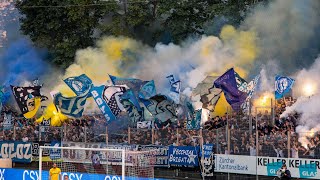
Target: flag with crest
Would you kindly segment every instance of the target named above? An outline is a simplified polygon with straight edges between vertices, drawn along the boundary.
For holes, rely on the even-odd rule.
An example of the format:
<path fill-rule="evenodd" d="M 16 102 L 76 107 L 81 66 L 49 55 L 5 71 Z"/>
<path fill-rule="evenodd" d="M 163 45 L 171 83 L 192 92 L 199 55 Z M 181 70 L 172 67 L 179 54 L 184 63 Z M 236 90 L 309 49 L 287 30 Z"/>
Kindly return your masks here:
<path fill-rule="evenodd" d="M 87 90 L 90 89 L 92 85 L 92 81 L 89 77 L 84 74 L 81 74 L 83 75 L 72 77 L 71 77 L 64 79 L 64 81 L 77 96 L 81 95 L 89 91 Z M 89 95 L 91 95 L 90 93 Z"/>
<path fill-rule="evenodd" d="M 290 91 L 295 81 L 295 80 L 289 77 L 281 76 L 277 75 L 275 78 L 275 99 L 279 99 L 283 97 L 284 95 Z"/>

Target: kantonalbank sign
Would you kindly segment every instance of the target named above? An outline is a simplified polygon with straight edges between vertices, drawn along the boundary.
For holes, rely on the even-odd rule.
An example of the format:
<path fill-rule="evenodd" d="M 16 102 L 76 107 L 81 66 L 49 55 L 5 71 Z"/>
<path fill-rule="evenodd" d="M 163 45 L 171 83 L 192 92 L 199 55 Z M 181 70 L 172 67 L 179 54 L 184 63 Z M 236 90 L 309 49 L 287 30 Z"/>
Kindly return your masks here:
<path fill-rule="evenodd" d="M 217 154 L 215 157 L 215 172 L 225 172 L 234 173 L 258 175 L 269 176 L 276 176 L 276 173 L 283 164 L 286 164 L 287 168 L 290 170 L 292 177 L 299 178 L 316 179 L 320 179 L 320 159 L 310 159 L 288 158 L 264 157 L 232 155 L 223 155 Z"/>
<path fill-rule="evenodd" d="M 40 180 L 39 177 L 39 171 L 37 170 L 29 170 L 17 169 L 1 168 L 0 171 L 0 180 Z M 67 175 L 68 175 L 69 179 L 70 180 L 86 180 L 90 179 L 99 180 L 122 180 L 122 177 L 120 176 L 111 175 L 99 174 L 79 173 L 62 172 L 62 176 Z M 42 174 L 42 179 L 45 180 L 49 179 L 48 175 L 49 175 L 48 171 L 43 171 Z M 134 177 L 125 177 L 126 180 L 135 180 L 138 178 Z M 138 179 L 145 180 L 149 180 L 149 178 L 140 178 Z M 155 179 L 158 180 L 166 180 L 164 179 Z"/>

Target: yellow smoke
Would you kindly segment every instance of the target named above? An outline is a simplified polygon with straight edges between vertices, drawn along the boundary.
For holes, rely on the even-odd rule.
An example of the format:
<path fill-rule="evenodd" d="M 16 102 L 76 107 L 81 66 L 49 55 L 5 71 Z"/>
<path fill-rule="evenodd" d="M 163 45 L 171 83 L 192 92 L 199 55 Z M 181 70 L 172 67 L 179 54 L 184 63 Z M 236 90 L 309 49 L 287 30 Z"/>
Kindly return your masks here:
<path fill-rule="evenodd" d="M 223 71 L 233 67 L 235 70 L 241 77 L 246 78 L 253 63 L 257 56 L 259 51 L 257 47 L 256 42 L 257 37 L 255 32 L 251 31 L 237 31 L 234 27 L 230 25 L 226 25 L 221 29 L 220 37 L 222 41 L 226 47 L 226 51 L 230 52 L 230 56 L 227 57 L 230 58 L 224 66 Z M 217 115 L 222 116 L 227 112 L 227 109 L 232 109 L 228 103 L 225 98 L 223 92 L 216 106 L 215 111 L 213 115 Z M 205 48 L 203 52 L 206 52 L 206 48 Z M 223 72 L 219 72 L 221 76 Z M 217 75 L 217 73 L 213 73 L 211 74 Z"/>
<path fill-rule="evenodd" d="M 124 72 L 121 71 L 119 67 L 122 63 L 129 63 L 127 58 L 125 57 L 125 53 L 128 49 L 132 52 L 138 51 L 143 45 L 134 40 L 128 38 L 122 37 L 105 37 L 98 41 L 95 48 L 91 47 L 77 51 L 76 56 L 75 63 L 68 67 L 63 77 L 60 78 L 58 85 L 53 89 L 61 92 L 64 96 L 68 97 L 75 96 L 74 92 L 65 84 L 62 80 L 69 77 L 78 76 L 82 74 L 86 74 L 90 78 L 91 78 L 94 84 L 98 85 L 102 84 L 106 84 L 108 79 L 108 74 L 119 76 L 121 76 Z"/>
<path fill-rule="evenodd" d="M 40 123 L 44 120 L 49 120 L 50 118 L 51 124 L 49 125 L 54 126 L 62 126 L 62 125 L 68 118 L 68 117 L 62 114 L 56 107 L 52 102 L 51 104 L 47 106 L 47 107 L 44 111 L 42 116 L 36 120 L 36 123 Z"/>
<path fill-rule="evenodd" d="M 220 35 L 220 37 L 224 44 L 227 48 L 227 51 L 231 50 L 231 57 L 232 61 L 229 61 L 229 62 L 228 66 L 235 67 L 243 68 L 244 69 L 249 70 L 250 68 L 257 56 L 259 51 L 256 44 L 257 36 L 255 32 L 253 31 L 240 31 L 236 30 L 233 26 L 229 25 L 227 25 L 222 28 Z"/>

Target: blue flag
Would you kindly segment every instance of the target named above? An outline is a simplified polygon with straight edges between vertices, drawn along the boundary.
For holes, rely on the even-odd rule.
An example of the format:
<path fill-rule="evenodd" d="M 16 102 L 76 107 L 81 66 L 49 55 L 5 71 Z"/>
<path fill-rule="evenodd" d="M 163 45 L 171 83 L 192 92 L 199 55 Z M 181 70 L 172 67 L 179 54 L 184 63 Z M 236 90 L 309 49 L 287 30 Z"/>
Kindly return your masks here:
<path fill-rule="evenodd" d="M 90 87 L 91 89 L 92 84 L 92 80 L 87 76 L 84 74 L 83 74 L 79 76 L 66 78 L 64 81 L 75 93 L 78 96 L 83 94 L 87 92 Z M 91 95 L 90 93 L 89 95 Z"/>
<path fill-rule="evenodd" d="M 176 82 L 174 76 L 175 75 L 170 75 L 165 78 L 168 78 L 170 85 Z"/>
<path fill-rule="evenodd" d="M 60 109 L 63 114 L 77 118 L 81 117 L 83 113 L 86 100 L 89 94 L 89 90 L 91 89 L 88 89 L 87 92 L 86 92 L 81 95 L 73 97 L 65 97 L 60 93 L 56 94 L 54 97 L 54 104 Z"/>
<path fill-rule="evenodd" d="M 180 88 L 181 84 L 180 80 L 178 81 L 177 81 L 171 84 L 171 86 L 170 91 L 174 92 L 178 94 L 180 93 Z"/>
<path fill-rule="evenodd" d="M 5 130 L 9 130 L 13 128 L 12 113 L 4 113 L 3 124 L 4 131 Z"/>
<path fill-rule="evenodd" d="M 95 101 L 107 120 L 107 123 L 114 121 L 121 111 L 122 106 L 120 102 L 120 96 L 127 90 L 123 87 L 117 86 L 107 86 L 101 85 L 103 86 L 93 87 L 91 89 L 91 93 Z"/>
<path fill-rule="evenodd" d="M 156 88 L 153 80 L 151 81 L 150 81 L 143 85 L 140 90 L 139 94 L 139 98 L 146 99 L 148 99 L 156 95 Z"/>
<path fill-rule="evenodd" d="M 217 79 L 214 82 L 214 86 L 217 88 L 221 88 L 224 93 L 227 101 L 231 106 L 234 110 L 240 110 L 240 107 L 245 101 L 248 93 L 242 92 L 237 88 L 237 84 L 235 76 L 235 72 L 233 68 L 232 68 L 230 69 Z"/>
<path fill-rule="evenodd" d="M 200 129 L 201 119 L 202 113 L 202 109 L 200 109 L 196 111 L 195 112 L 190 120 L 188 117 L 187 121 L 187 125 L 186 129 L 189 130 L 198 130 Z"/>
<path fill-rule="evenodd" d="M 136 96 L 137 96 L 137 95 L 142 87 L 147 83 L 149 82 L 147 81 L 143 81 L 139 79 L 129 78 L 122 78 L 110 75 L 109 74 L 110 79 L 114 86 L 115 85 L 125 85 L 134 92 Z"/>
<path fill-rule="evenodd" d="M 284 95 L 284 94 L 288 93 L 291 89 L 295 81 L 294 79 L 287 77 L 277 75 L 275 78 L 275 99 L 279 99 L 283 97 Z"/>
<path fill-rule="evenodd" d="M 123 93 L 123 96 L 122 94 L 120 98 L 122 102 L 124 100 L 125 100 L 129 101 L 132 105 L 136 107 L 138 111 L 141 111 L 141 108 L 138 100 L 134 94 L 132 90 L 127 90 L 127 91 Z"/>
<path fill-rule="evenodd" d="M 133 125 L 137 123 L 138 122 L 144 121 L 144 112 L 142 108 L 139 111 L 137 107 L 133 105 L 129 99 L 124 99 L 122 100 L 121 101 L 121 102 L 125 110 L 126 110 L 129 117 L 129 118 L 133 124 Z"/>
<path fill-rule="evenodd" d="M 252 97 L 259 80 L 260 76 L 261 75 L 257 75 L 254 79 L 247 84 L 245 88 L 244 87 L 246 94 L 247 92 L 247 97 L 245 102 L 241 105 L 242 110 L 245 112 L 249 112 L 250 105 L 250 101 Z"/>

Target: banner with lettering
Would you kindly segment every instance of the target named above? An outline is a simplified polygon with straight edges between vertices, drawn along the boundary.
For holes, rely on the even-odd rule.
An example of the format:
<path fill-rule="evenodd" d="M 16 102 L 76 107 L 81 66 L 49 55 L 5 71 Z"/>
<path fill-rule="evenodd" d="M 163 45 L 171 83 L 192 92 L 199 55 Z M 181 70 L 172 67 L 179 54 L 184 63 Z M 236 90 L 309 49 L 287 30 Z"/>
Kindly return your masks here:
<path fill-rule="evenodd" d="M 106 143 L 94 143 L 66 142 L 62 142 L 62 147 L 71 147 L 92 148 L 96 148 L 115 149 L 119 149 L 119 151 L 102 151 L 98 152 L 99 158 L 101 164 L 111 163 L 116 165 L 117 164 L 121 164 L 122 157 L 122 153 L 121 150 L 123 149 L 128 151 L 129 150 L 134 150 L 136 149 L 136 145 L 106 145 Z M 71 149 L 73 150 L 62 150 L 62 158 L 64 162 L 74 162 L 91 163 L 92 161 L 93 156 L 92 151 L 90 151 Z M 132 163 L 132 160 L 130 156 L 126 156 L 126 162 L 128 163 Z"/>
<path fill-rule="evenodd" d="M 0 179 L 3 180 L 35 180 L 39 179 L 39 171 L 37 170 L 32 170 L 16 169 L 0 168 Z M 85 180 L 89 179 L 100 180 L 122 180 L 122 177 L 117 175 L 105 174 L 82 173 L 79 172 L 61 172 L 62 177 L 67 176 L 71 180 Z M 49 179 L 49 173 L 47 170 L 43 170 L 42 173 L 42 179 L 46 180 Z M 125 179 L 128 180 L 136 180 L 137 178 L 138 177 L 134 177 L 126 176 Z M 149 178 L 139 177 L 139 180 L 150 180 L 155 178 Z M 156 178 L 159 180 L 166 180 L 164 179 Z"/>
<path fill-rule="evenodd" d="M 212 153 L 214 153 L 213 149 L 214 151 L 214 144 L 204 144 L 203 147 L 204 154 L 204 158 L 209 158 Z M 200 156 L 202 156 L 202 149 L 200 149 Z"/>
<path fill-rule="evenodd" d="M 156 155 L 156 161 L 155 166 L 158 167 L 167 167 L 168 165 L 168 153 L 169 147 L 165 146 L 149 145 L 151 146 L 145 145 L 140 147 L 141 151 L 150 151 L 155 150 L 156 152 L 155 157 Z"/>
<path fill-rule="evenodd" d="M 199 160 L 198 156 L 199 152 L 199 148 L 197 145 L 196 147 L 192 146 L 169 146 L 169 153 L 168 151 L 169 157 L 169 162 L 168 160 L 169 165 L 175 165 L 192 166 L 199 166 Z"/>
<path fill-rule="evenodd" d="M 256 173 L 256 156 L 248 156 L 236 155 L 232 155 L 216 154 L 215 161 L 215 172 L 225 172 L 241 174 L 250 174 L 255 175 Z"/>
<path fill-rule="evenodd" d="M 272 176 L 276 176 L 277 175 L 277 171 L 281 168 L 282 164 L 286 164 L 287 168 L 291 172 L 291 176 L 296 178 L 311 179 L 320 179 L 320 160 L 318 159 L 287 158 L 257 157 L 257 173 L 260 175 Z"/>
<path fill-rule="evenodd" d="M 32 142 L 32 149 L 31 147 L 32 153 L 32 161 L 39 161 L 39 152 L 40 146 L 50 146 L 51 144 L 51 142 L 39 141 L 34 141 L 36 142 Z M 49 156 L 49 149 L 43 149 L 42 154 L 42 161 L 46 162 L 47 161 L 52 161 Z"/>
<path fill-rule="evenodd" d="M 16 141 L 1 141 L 0 144 L 0 158 L 7 158 L 12 159 L 12 162 L 17 162 L 30 163 L 32 159 L 31 145 L 32 144 L 28 142 Z"/>
<path fill-rule="evenodd" d="M 215 161 L 215 172 L 233 173 L 242 174 L 247 174 L 256 175 L 256 174 L 264 176 L 277 176 L 277 172 L 283 164 L 286 164 L 288 170 L 290 170 L 292 178 L 315 179 L 320 179 L 320 160 L 318 159 L 287 158 L 267 157 L 263 157 L 236 155 L 232 155 L 216 154 Z"/>

